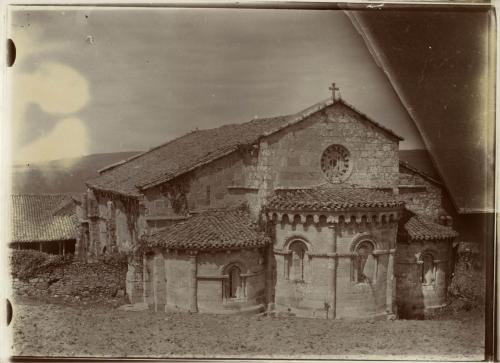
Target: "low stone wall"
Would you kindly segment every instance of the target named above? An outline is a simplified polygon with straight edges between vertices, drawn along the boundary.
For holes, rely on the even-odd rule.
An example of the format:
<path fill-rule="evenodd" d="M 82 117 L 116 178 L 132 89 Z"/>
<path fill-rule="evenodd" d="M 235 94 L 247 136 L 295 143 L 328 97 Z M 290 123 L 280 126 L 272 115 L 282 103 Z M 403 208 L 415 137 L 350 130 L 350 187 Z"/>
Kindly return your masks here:
<path fill-rule="evenodd" d="M 106 264 L 101 262 L 95 263 L 88 263 L 74 262 L 67 265 L 58 267 L 49 272 L 43 273 L 36 277 L 25 281 L 17 278 L 13 279 L 13 289 L 14 294 L 22 296 L 45 297 L 52 297 L 75 301 L 94 301 L 99 300 L 111 302 L 119 302 L 123 300 L 125 295 L 125 280 L 126 268 Z"/>

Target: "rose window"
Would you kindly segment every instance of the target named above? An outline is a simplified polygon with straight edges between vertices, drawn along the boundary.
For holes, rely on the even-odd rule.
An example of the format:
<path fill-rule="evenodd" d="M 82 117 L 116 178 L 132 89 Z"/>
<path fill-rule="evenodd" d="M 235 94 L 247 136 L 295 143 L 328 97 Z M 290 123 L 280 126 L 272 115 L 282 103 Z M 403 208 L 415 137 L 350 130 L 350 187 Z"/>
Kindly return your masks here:
<path fill-rule="evenodd" d="M 330 182 L 341 182 L 345 180 L 349 175 L 352 168 L 349 151 L 344 147 L 340 145 L 330 145 L 323 153 L 321 159 L 321 168 L 323 172 L 327 178 Z"/>

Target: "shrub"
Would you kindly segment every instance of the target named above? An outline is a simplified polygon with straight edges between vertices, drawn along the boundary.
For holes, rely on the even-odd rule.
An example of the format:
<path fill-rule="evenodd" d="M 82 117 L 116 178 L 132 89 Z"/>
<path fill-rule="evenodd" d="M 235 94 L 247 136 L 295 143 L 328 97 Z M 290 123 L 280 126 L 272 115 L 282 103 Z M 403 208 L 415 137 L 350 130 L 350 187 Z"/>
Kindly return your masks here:
<path fill-rule="evenodd" d="M 11 273 L 13 277 L 25 280 L 35 277 L 40 274 L 71 262 L 72 260 L 72 255 L 63 256 L 59 255 L 52 255 L 34 250 L 12 250 L 10 261 L 11 261 Z"/>
<path fill-rule="evenodd" d="M 127 268 L 128 264 L 128 258 L 126 253 L 122 252 L 111 252 L 113 253 L 106 254 L 100 257 L 99 260 L 105 264 L 111 266 L 121 268 Z"/>
<path fill-rule="evenodd" d="M 457 312 L 464 311 L 469 311 L 475 307 L 482 307 L 484 303 L 485 291 L 485 280 L 484 270 L 480 269 L 476 269 L 466 263 L 466 261 L 459 260 L 455 267 L 455 272 L 452 280 L 448 288 L 448 290 L 450 301 L 450 309 Z"/>

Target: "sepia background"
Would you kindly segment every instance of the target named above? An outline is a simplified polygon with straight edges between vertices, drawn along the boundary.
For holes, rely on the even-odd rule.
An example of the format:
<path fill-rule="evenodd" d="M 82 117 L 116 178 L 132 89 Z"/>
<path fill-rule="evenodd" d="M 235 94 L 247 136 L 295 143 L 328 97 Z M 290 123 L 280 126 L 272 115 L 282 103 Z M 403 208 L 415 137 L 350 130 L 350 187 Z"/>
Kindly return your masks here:
<path fill-rule="evenodd" d="M 329 85 L 335 81 L 342 97 L 375 120 L 405 138 L 400 144 L 400 158 L 411 161 L 433 176 L 443 180 L 457 213 L 454 217 L 460 235 L 490 248 L 494 207 L 494 70 L 492 46 L 491 13 L 487 7 L 434 9 L 367 11 L 354 6 L 349 11 L 325 10 L 139 8 L 10 6 L 8 16 L 7 36 L 15 42 L 16 63 L 5 72 L 9 82 L 12 179 L 12 193 L 76 193 L 86 190 L 85 181 L 97 176 L 98 169 L 195 130 L 246 122 L 256 118 L 295 113 L 320 100 L 330 97 Z M 366 332 L 362 329 L 357 333 L 366 338 Z M 135 350 L 141 353 L 146 344 Z"/>

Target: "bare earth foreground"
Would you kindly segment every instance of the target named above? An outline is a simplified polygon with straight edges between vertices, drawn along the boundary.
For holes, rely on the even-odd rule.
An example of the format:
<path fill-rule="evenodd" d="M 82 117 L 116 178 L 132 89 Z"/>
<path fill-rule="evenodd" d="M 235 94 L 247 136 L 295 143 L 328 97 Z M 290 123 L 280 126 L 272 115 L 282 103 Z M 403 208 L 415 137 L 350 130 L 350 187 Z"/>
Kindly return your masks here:
<path fill-rule="evenodd" d="M 183 357 L 312 358 L 383 359 L 464 360 L 481 360 L 484 356 L 484 323 L 480 312 L 447 320 L 350 321 L 257 316 L 182 314 L 155 313 L 150 311 L 130 312 L 120 311 L 110 307 L 89 307 L 73 305 L 53 304 L 24 299 L 14 306 L 12 354 L 16 356 L 117 357 Z"/>

